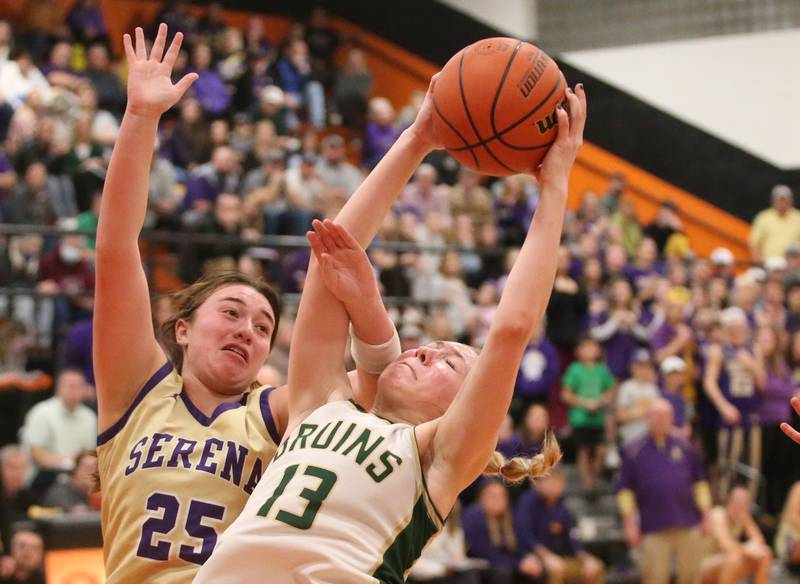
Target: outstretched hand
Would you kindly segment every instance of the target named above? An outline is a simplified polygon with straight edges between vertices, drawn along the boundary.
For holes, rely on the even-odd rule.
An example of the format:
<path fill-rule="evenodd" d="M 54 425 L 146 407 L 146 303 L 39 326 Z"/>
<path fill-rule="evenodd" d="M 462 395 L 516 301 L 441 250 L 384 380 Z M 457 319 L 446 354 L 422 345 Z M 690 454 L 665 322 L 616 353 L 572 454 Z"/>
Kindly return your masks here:
<path fill-rule="evenodd" d="M 143 30 L 138 26 L 135 31 L 135 48 L 129 33 L 122 37 L 128 64 L 128 87 L 127 92 L 128 100 L 127 109 L 132 113 L 153 117 L 158 117 L 172 107 L 183 95 L 199 76 L 195 73 L 188 73 L 174 85 L 171 80 L 172 70 L 179 53 L 183 37 L 181 32 L 177 33 L 166 52 L 164 52 L 167 35 L 167 25 L 162 22 L 148 57 Z"/>
<path fill-rule="evenodd" d="M 557 137 L 544 158 L 541 165 L 533 173 L 540 185 L 547 185 L 562 188 L 566 191 L 569 175 L 579 150 L 582 144 L 587 112 L 587 104 L 585 92 L 582 84 L 578 84 L 574 91 L 568 87 L 566 93 L 567 107 L 559 106 L 556 111 L 558 122 Z"/>
<path fill-rule="evenodd" d="M 315 231 L 306 233 L 313 252 L 321 268 L 324 283 L 330 292 L 345 305 L 363 301 L 367 293 L 377 289 L 373 270 L 366 253 L 346 229 L 327 218 L 324 222 L 315 219 L 312 224 Z"/>
<path fill-rule="evenodd" d="M 791 439 L 798 444 L 800 444 L 800 434 L 797 430 L 787 423 L 783 422 L 780 426 L 781 430 Z M 800 398 L 794 396 L 790 401 L 790 402 L 795 412 L 800 416 Z"/>

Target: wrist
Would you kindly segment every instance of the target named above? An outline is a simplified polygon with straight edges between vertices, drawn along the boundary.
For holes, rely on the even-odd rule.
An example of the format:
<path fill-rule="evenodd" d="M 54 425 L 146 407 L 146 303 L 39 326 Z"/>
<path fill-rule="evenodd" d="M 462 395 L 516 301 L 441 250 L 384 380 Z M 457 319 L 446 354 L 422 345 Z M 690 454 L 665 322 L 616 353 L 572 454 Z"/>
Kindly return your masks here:
<path fill-rule="evenodd" d="M 134 119 L 143 122 L 153 123 L 157 124 L 160 120 L 162 113 L 157 112 L 145 107 L 132 105 L 129 103 L 126 107 L 124 115 L 125 119 Z"/>
<path fill-rule="evenodd" d="M 416 155 L 423 158 L 432 151 L 436 149 L 436 147 L 432 139 L 422 130 L 417 127 L 415 122 L 410 127 L 403 131 L 401 137 L 404 137 L 408 145 Z"/>

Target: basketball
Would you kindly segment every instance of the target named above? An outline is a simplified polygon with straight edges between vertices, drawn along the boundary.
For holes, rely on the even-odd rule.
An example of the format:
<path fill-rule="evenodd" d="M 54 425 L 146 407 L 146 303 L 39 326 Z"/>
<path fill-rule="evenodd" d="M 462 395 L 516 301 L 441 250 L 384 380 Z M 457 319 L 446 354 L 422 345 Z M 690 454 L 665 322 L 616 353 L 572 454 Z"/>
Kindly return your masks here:
<path fill-rule="evenodd" d="M 463 49 L 450 59 L 440 73 L 433 90 L 435 131 L 440 141 L 452 156 L 462 164 L 482 174 L 502 176 L 532 171 L 540 164 L 557 134 L 556 106 L 565 99 L 566 81 L 558 66 L 544 51 L 529 43 L 511 38 L 498 37 L 481 40 Z"/>

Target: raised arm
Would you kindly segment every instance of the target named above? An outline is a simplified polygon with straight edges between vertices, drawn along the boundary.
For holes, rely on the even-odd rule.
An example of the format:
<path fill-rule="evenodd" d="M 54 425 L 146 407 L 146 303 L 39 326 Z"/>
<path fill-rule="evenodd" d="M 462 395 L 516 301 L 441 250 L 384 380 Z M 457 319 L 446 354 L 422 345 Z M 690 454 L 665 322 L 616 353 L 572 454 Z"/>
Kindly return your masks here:
<path fill-rule="evenodd" d="M 135 49 L 129 35 L 123 37 L 128 66 L 128 103 L 111 159 L 101 201 L 97 238 L 93 357 L 98 399 L 100 432 L 117 421 L 128 407 L 139 389 L 166 359 L 156 340 L 152 325 L 149 292 L 138 249 L 138 237 L 144 222 L 148 192 L 149 173 L 159 117 L 177 102 L 196 78 L 196 74 L 189 74 L 173 85 L 170 76 L 181 45 L 182 34 L 178 33 L 164 55 L 167 27 L 162 23 L 148 58 L 143 31 L 137 27 Z"/>
<path fill-rule="evenodd" d="M 325 286 L 316 258 L 312 256 L 293 332 L 288 373 L 290 424 L 324 403 L 332 392 L 339 389 L 350 391 L 349 384 L 344 374 L 343 357 L 348 331 L 348 316 L 344 306 Z M 347 202 L 336 218 L 336 222 L 348 231 L 361 248 L 366 247 L 376 234 L 392 205 L 420 162 L 436 145 L 432 130 L 432 100 L 430 87 L 425 102 L 413 125 L 407 129 Z M 336 233 L 326 234 L 319 241 L 324 246 L 325 237 L 337 237 Z M 390 339 L 390 334 L 384 339 L 375 339 L 376 344 Z"/>
<path fill-rule="evenodd" d="M 509 277 L 490 329 L 487 341 L 452 404 L 440 419 L 418 427 L 418 435 L 433 431 L 433 438 L 428 440 L 430 456 L 425 457 L 428 482 L 434 502 L 439 510 L 448 512 L 458 493 L 484 470 L 497 442 L 497 433 L 510 405 L 517 369 L 529 338 L 539 323 L 547 306 L 556 273 L 557 259 L 565 210 L 569 175 L 581 143 L 586 115 L 586 101 L 582 86 L 578 85 L 577 94 L 567 90 L 569 114 L 561 107 L 557 108 L 558 134 L 538 173 L 542 194 L 528 234 Z"/>

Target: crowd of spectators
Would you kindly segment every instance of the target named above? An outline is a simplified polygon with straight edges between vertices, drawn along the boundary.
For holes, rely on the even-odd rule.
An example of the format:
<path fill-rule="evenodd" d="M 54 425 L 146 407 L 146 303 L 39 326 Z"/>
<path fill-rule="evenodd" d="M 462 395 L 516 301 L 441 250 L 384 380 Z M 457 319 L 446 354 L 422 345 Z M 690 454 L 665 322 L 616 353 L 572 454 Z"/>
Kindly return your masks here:
<path fill-rule="evenodd" d="M 465 493 L 463 506 L 411 575 L 420 582 L 473 582 L 489 569 L 495 581 L 600 582 L 605 576 L 604 564 L 581 546 L 575 516 L 564 503 L 566 490 L 590 499 L 616 483 L 625 542 L 640 553 L 646 582 L 666 582 L 671 556 L 679 557 L 678 582 L 688 582 L 701 572 L 725 583 L 748 573 L 765 579 L 773 557 L 750 514 L 752 501 L 761 527 L 784 536 L 775 547 L 783 561 L 800 566 L 800 554 L 786 534 L 800 533 L 800 492 L 794 483 L 800 478 L 800 456 L 777 428 L 792 416 L 788 401 L 800 385 L 800 219 L 789 186 L 775 186 L 771 206 L 754 221 L 751 243 L 755 266 L 737 267 L 730 249 L 718 248 L 707 258 L 695 257 L 675 203 L 665 199 L 651 222 L 642 222 L 622 175 L 613 175 L 604 193 L 582 193 L 579 207 L 568 214 L 551 303 L 522 360 L 512 407 L 498 447 L 505 455 L 535 454 L 548 427 L 554 427 L 578 473 L 570 486 L 561 470 L 528 490 L 486 480 Z M 423 95 L 417 94 L 398 112 L 388 99 L 373 95 L 371 72 L 359 43 L 341 36 L 321 8 L 293 25 L 285 38 L 277 38 L 254 16 L 242 30 L 226 25 L 220 2 L 196 11 L 185 1 L 168 2 L 155 19 L 186 35 L 175 78 L 193 70 L 201 76 L 191 92 L 164 120 L 153 155 L 146 227 L 168 233 L 232 236 L 218 243 L 170 242 L 156 251 L 174 259 L 173 281 L 189 283 L 208 270 L 234 268 L 267 278 L 283 293 L 301 293 L 308 249 L 277 249 L 258 242 L 263 235 L 304 235 L 314 217 L 332 217 L 413 119 Z M 0 237 L 0 286 L 23 290 L 0 297 L 0 516 L 3 548 L 0 582 L 37 582 L 42 541 L 25 521 L 43 508 L 78 514 L 97 510 L 98 500 L 91 492 L 91 456 L 97 424 L 92 405 L 91 331 L 94 242 L 90 235 L 45 236 L 33 233 Z M 30 2 L 13 22 L 0 19 L 0 222 L 91 231 L 96 225 L 105 172 L 125 105 L 124 66 L 110 51 L 103 15 L 95 0 L 79 0 L 65 13 L 58 2 Z M 439 338 L 483 345 L 502 289 L 539 200 L 538 183 L 529 175 L 487 180 L 437 151 L 419 167 L 386 220 L 370 254 L 384 296 L 400 300 L 390 308 L 405 350 Z M 284 378 L 293 313 L 289 306 L 263 377 L 277 384 Z M 163 322 L 171 312 L 168 298 L 154 301 L 154 322 Z M 713 544 L 708 554 L 701 554 L 700 528 Z M 390 244 L 416 244 L 420 249 L 399 251 Z"/>

